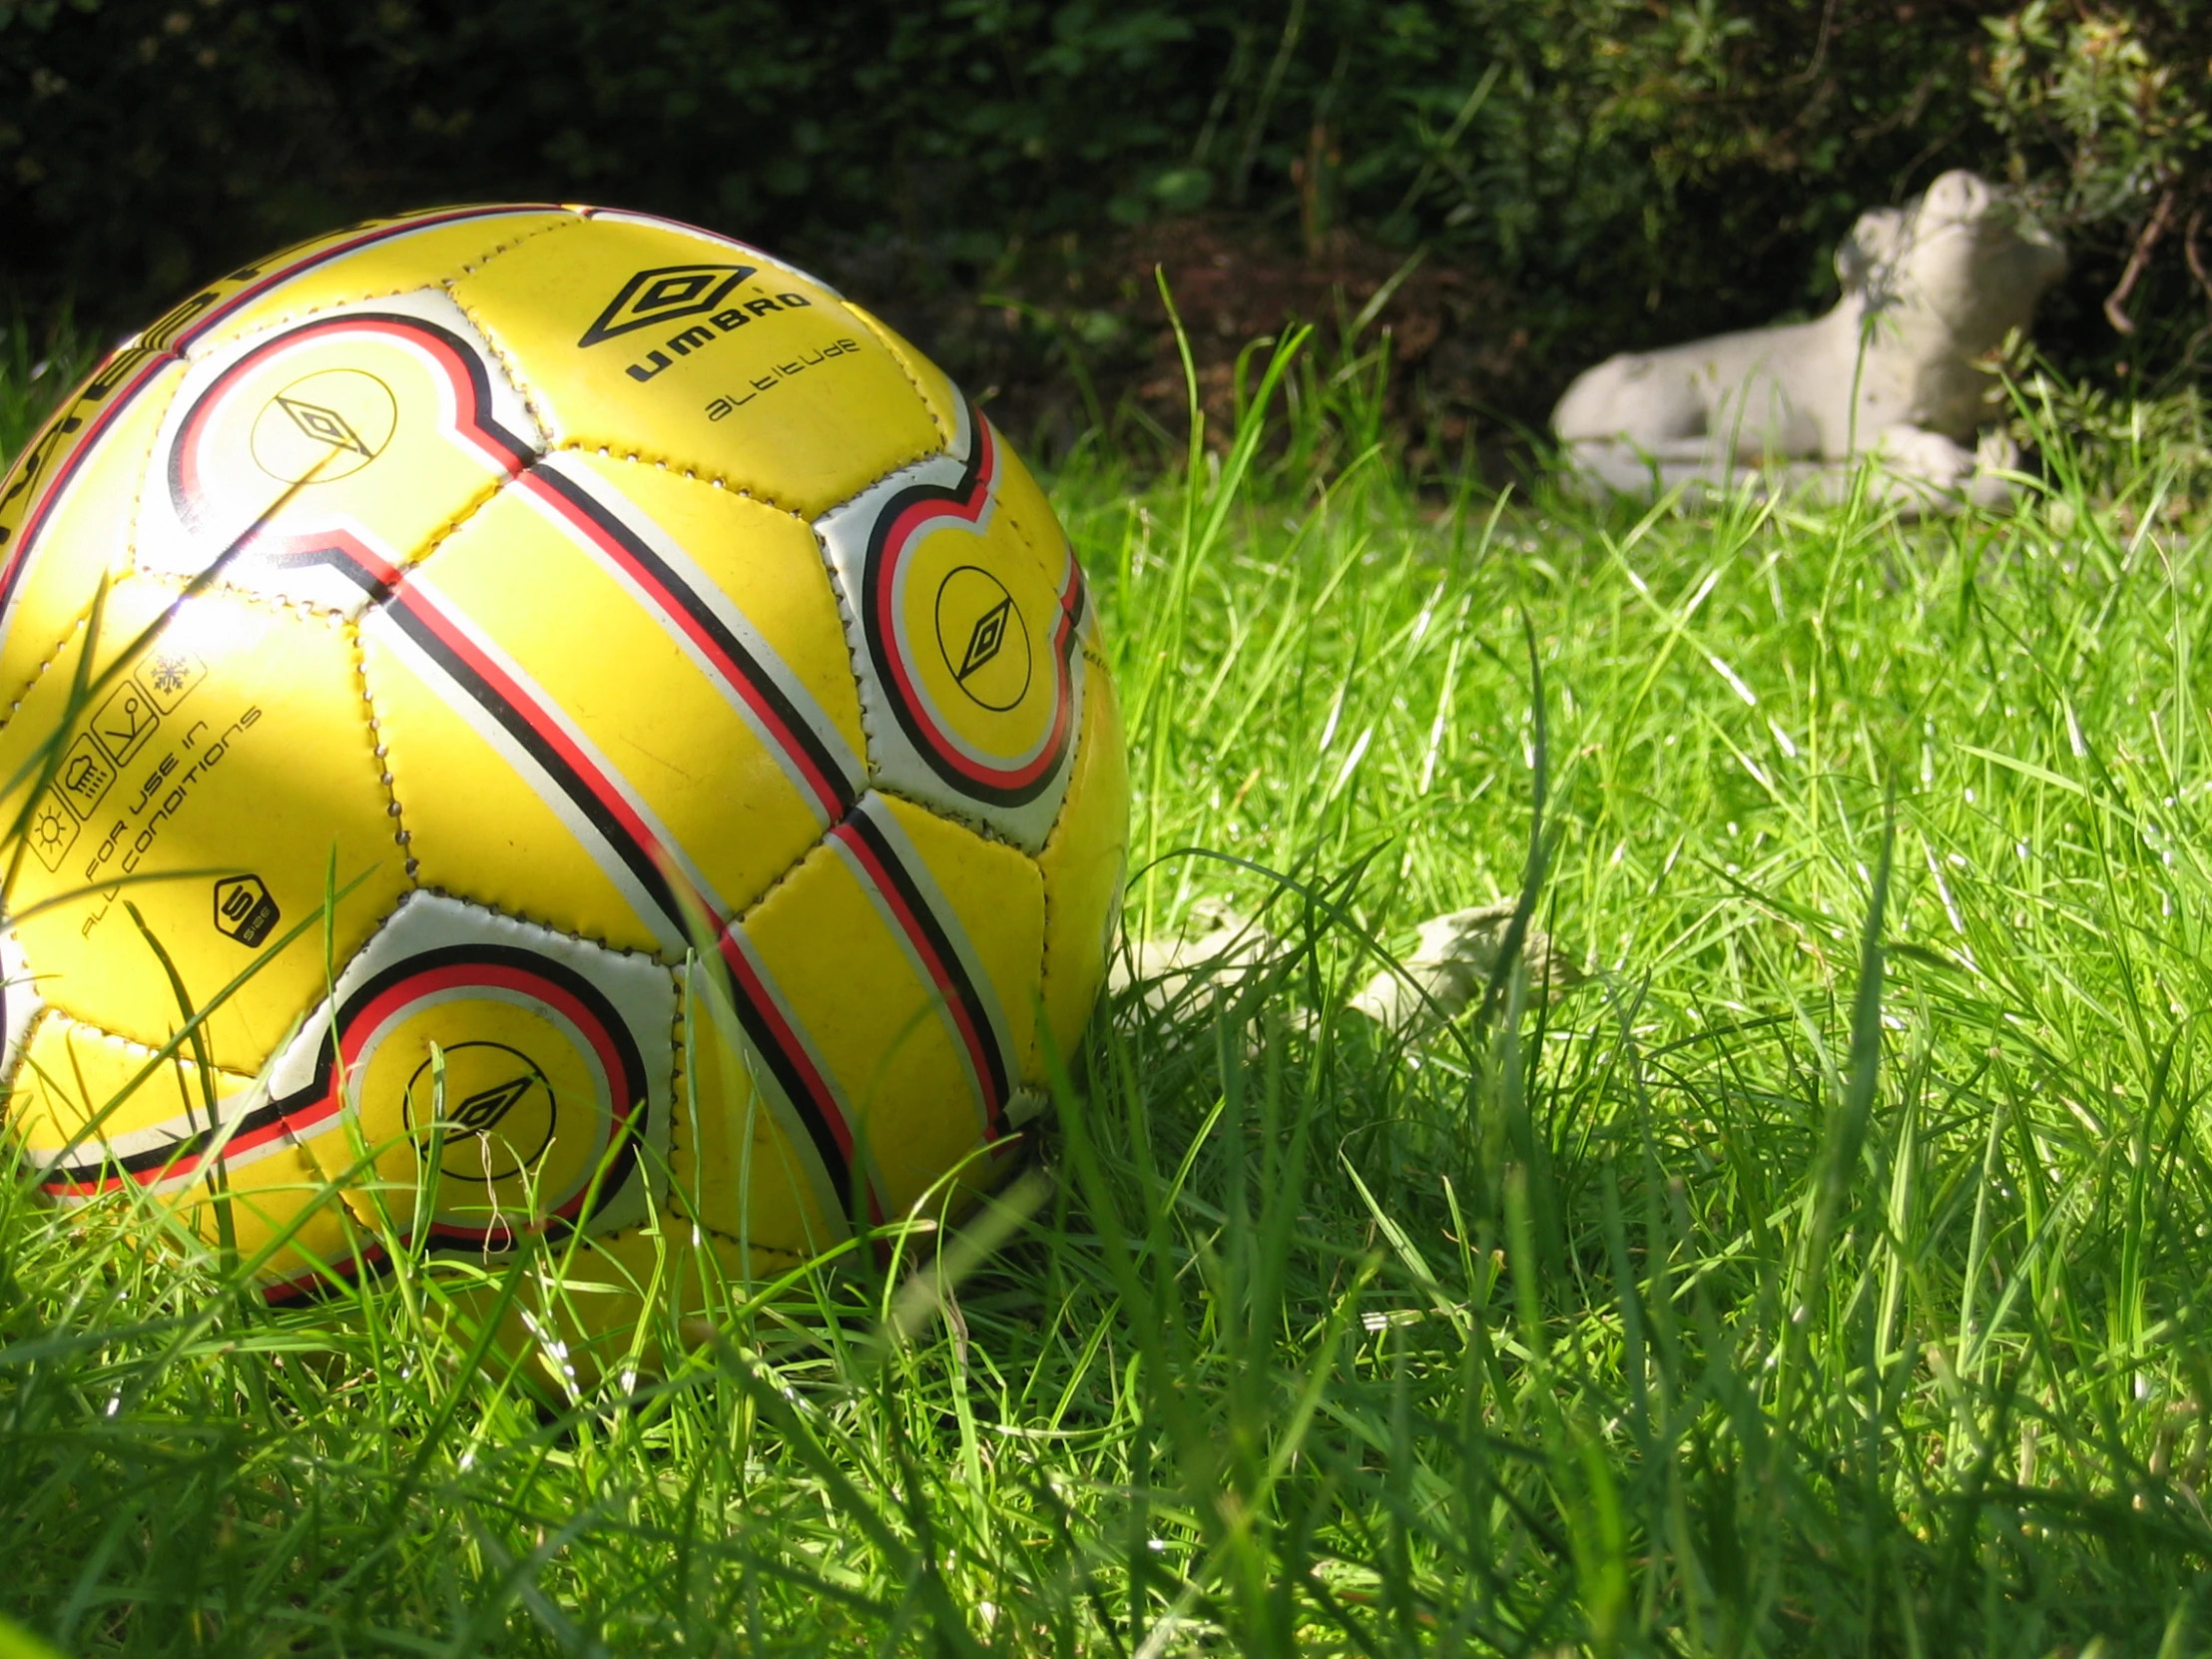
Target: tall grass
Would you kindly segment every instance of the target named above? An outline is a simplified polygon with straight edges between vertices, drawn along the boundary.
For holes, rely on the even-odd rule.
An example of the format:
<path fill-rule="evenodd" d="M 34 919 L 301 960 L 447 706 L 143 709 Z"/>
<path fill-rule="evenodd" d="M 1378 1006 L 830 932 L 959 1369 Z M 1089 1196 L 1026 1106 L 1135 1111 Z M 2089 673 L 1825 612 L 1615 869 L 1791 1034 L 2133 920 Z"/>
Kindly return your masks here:
<path fill-rule="evenodd" d="M 1862 502 L 1815 513 L 1739 500 L 1688 517 L 1415 490 L 1376 424 L 1378 357 L 1279 362 L 1260 353 L 1242 425 L 1149 479 L 1080 453 L 1055 492 L 1095 582 L 1130 713 L 1138 796 L 1130 926 L 1159 931 L 1204 896 L 1263 913 L 1280 951 L 1215 997 L 1103 1007 L 997 1252 L 853 1263 L 738 1309 L 669 1375 L 558 1407 L 467 1365 L 437 1325 L 388 1295 L 345 1322 L 251 1310 L 213 1260 L 136 1250 L 128 1212 L 53 1213 L 0 1186 L 0 1606 L 66 1653 L 2196 1653 L 2209 1642 L 2212 1213 L 2204 690 L 2207 534 L 2162 450 L 2079 450 L 2049 430 L 2050 486 L 2014 515 L 1908 526 Z M 1508 975 L 1493 1014 L 1411 1049 L 1333 1009 L 1421 915 L 1513 893 L 1594 978 L 1555 995 Z"/>
<path fill-rule="evenodd" d="M 23 448 L 50 407 L 73 385 L 98 354 L 83 333 L 65 320 L 59 327 L 41 336 L 19 316 L 0 325 L 0 466 Z"/>

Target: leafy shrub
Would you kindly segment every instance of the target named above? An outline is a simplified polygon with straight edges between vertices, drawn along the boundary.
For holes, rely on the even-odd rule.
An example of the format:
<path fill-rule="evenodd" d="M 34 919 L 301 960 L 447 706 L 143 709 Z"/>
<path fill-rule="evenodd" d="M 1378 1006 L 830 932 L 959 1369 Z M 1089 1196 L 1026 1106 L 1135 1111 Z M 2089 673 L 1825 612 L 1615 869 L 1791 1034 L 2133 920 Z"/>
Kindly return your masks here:
<path fill-rule="evenodd" d="M 2101 245 L 2106 258 L 2120 257 L 2120 272 L 2101 308 L 2117 333 L 2135 335 L 2140 313 L 2162 318 L 2164 343 L 2186 330 L 2182 351 L 2192 358 L 2208 336 L 2186 302 L 2184 272 L 2205 302 L 2212 302 L 2212 276 L 2201 241 L 2212 199 L 2212 20 L 2198 5 L 2145 1 L 2121 6 L 2069 7 L 2062 18 L 2048 0 L 2034 2 L 1988 25 L 1992 43 L 1982 100 L 1993 126 L 2009 144 L 2011 172 L 2054 224 Z M 2180 257 L 2159 259 L 2163 245 Z"/>
<path fill-rule="evenodd" d="M 1194 213 L 1242 221 L 1295 257 L 1349 226 L 1378 247 L 1422 247 L 1500 293 L 1551 383 L 1601 351 L 1819 304 L 1832 286 L 1825 253 L 1865 205 L 1906 197 L 1949 164 L 2059 181 L 2047 203 L 2084 242 L 2074 295 L 2054 306 L 2046 336 L 2062 362 L 2166 350 L 2165 336 L 2118 340 L 2099 311 L 2138 247 L 2148 249 L 2127 299 L 2141 315 L 2179 309 L 2204 195 L 2206 29 L 2188 0 L 1990 9 L 1968 0 L 1289 0 L 1267 10 L 1227 0 L 951 0 L 926 8 L 864 0 L 798 8 L 763 0 L 491 0 L 322 7 L 277 0 L 0 0 L 0 288 L 42 317 L 70 302 L 103 327 L 137 317 L 199 277 L 334 222 L 431 202 L 494 196 L 618 200 L 745 232 L 823 263 L 870 296 L 1016 288 L 1033 298 L 1122 229 Z"/>

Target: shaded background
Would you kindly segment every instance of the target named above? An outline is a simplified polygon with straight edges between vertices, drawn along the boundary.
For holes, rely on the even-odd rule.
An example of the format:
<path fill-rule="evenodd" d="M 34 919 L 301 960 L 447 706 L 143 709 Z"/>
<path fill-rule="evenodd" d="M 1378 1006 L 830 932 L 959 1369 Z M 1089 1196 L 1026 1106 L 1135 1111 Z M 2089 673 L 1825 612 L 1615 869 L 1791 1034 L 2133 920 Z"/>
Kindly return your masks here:
<path fill-rule="evenodd" d="M 2143 384 L 2187 370 L 2205 314 L 2202 209 L 2211 24 L 2188 0 L 1977 5 L 1961 0 L 1278 0 L 1240 5 L 948 0 L 933 7 L 754 0 L 506 0 L 308 5 L 256 0 L 0 0 L 0 305 L 32 345 L 68 326 L 123 331 L 205 278 L 289 241 L 373 214 L 468 199 L 543 198 L 637 205 L 745 236 L 812 265 L 917 336 L 1017 427 L 1050 442 L 1138 410 L 1171 427 L 1183 396 L 1150 270 L 1166 269 L 1196 335 L 1211 400 L 1227 398 L 1234 347 L 1291 315 L 1347 320 L 1384 288 L 1399 415 L 1440 452 L 1541 416 L 1567 376 L 1609 351 L 1818 308 L 1834 291 L 1826 254 L 1863 206 L 1900 201 L 1954 164 L 2025 184 L 2076 253 L 2067 285 L 2044 309 L 2039 338 L 2067 372 Z M 2138 271 L 2115 329 L 2103 306 L 2139 249 Z"/>

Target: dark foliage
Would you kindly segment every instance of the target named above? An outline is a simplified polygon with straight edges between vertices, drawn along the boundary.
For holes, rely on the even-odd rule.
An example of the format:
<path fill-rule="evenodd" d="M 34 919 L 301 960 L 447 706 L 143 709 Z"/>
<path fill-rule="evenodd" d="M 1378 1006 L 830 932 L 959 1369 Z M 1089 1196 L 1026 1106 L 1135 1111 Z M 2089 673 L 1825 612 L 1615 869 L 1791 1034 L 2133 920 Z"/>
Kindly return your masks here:
<path fill-rule="evenodd" d="M 1382 252 L 1422 247 L 1512 313 L 1467 360 L 1507 335 L 1535 366 L 1473 390 L 1533 409 L 1561 374 L 1599 352 L 1820 303 L 1829 283 L 1824 253 L 1863 206 L 1909 195 L 1944 166 L 2037 167 L 2074 181 L 2051 202 L 2082 226 L 2088 254 L 2044 332 L 2076 361 L 2179 347 L 2114 334 L 2099 304 L 2167 195 L 2164 260 L 2135 283 L 2134 309 L 2183 311 L 2202 127 L 2169 115 L 2201 105 L 2206 26 L 2178 1 L 2142 0 L 2106 13 L 1931 0 L 1281 0 L 1271 5 L 946 0 L 932 7 L 728 0 L 388 0 L 346 7 L 242 0 L 0 0 L 0 291 L 38 320 L 69 306 L 98 328 L 126 325 L 201 277 L 333 223 L 435 202 L 496 197 L 621 201 L 736 231 L 825 265 L 876 300 L 950 328 L 929 298 L 997 288 L 1064 310 L 1085 267 L 1132 228 L 1201 211 L 1294 259 L 1332 257 L 1350 235 Z M 2145 109 L 2119 149 L 2107 107 Z"/>

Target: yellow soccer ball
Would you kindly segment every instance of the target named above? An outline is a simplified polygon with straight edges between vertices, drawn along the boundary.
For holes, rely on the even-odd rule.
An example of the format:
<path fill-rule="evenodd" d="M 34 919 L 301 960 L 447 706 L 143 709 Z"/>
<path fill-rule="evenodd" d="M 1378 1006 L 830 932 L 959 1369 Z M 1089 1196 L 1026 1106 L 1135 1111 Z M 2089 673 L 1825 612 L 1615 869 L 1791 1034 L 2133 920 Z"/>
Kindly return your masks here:
<path fill-rule="evenodd" d="M 1081 571 L 1039 487 L 977 409 L 922 355 L 850 300 L 754 247 L 647 215 L 560 206 L 489 206 L 379 221 L 296 248 L 201 291 L 105 362 L 17 462 L 0 501 L 0 768 L 20 836 L 4 887 L 6 1111 L 17 1143 L 60 1203 L 135 1187 L 246 1264 L 273 1303 L 311 1297 L 386 1265 L 386 1246 L 495 1266 L 525 1245 L 560 1265 L 564 1341 L 622 1340 L 655 1294 L 706 1303 L 716 1282 L 761 1279 L 940 1195 L 986 1185 L 1095 1001 L 1124 865 L 1128 782 L 1115 702 Z"/>

